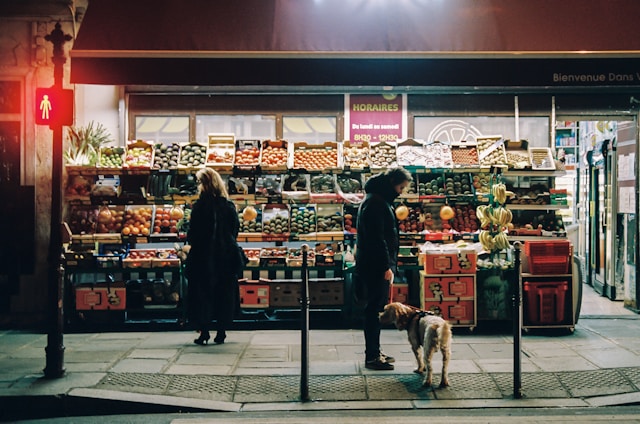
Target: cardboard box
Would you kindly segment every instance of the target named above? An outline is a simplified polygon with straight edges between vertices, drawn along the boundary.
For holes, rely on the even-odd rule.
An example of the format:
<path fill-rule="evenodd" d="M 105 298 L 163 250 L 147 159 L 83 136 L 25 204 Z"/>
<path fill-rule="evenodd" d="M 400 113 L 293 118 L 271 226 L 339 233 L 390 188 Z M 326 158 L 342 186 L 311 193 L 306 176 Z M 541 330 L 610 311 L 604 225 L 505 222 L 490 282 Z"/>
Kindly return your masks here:
<path fill-rule="evenodd" d="M 341 281 L 337 282 L 317 282 L 309 283 L 309 292 L 310 304 L 313 306 L 327 306 L 344 305 L 344 283 Z"/>
<path fill-rule="evenodd" d="M 270 288 L 268 284 L 242 284 L 239 286 L 240 290 L 240 303 L 242 308 L 269 308 L 269 298 Z"/>
<path fill-rule="evenodd" d="M 474 250 L 466 249 L 467 250 L 449 251 L 429 251 L 425 252 L 424 265 L 424 271 L 428 274 L 470 274 L 476 272 L 477 254 Z"/>
<path fill-rule="evenodd" d="M 409 288 L 408 284 L 393 284 L 390 289 L 390 302 L 394 302 L 407 303 L 408 299 L 409 292 Z"/>
<path fill-rule="evenodd" d="M 465 298 L 473 298 L 476 293 L 476 275 L 466 275 L 436 276 L 428 275 L 421 272 L 420 278 L 421 298 L 426 299 L 441 299 L 452 298 L 456 299 Z"/>
<path fill-rule="evenodd" d="M 474 325 L 476 321 L 475 316 L 475 304 L 474 300 L 455 301 L 451 300 L 442 301 L 434 300 L 423 300 L 421 303 L 421 309 L 433 312 L 449 322 L 453 325 Z"/>
<path fill-rule="evenodd" d="M 309 281 L 309 292 L 308 294 L 311 306 L 331 306 L 344 304 L 344 282 L 340 279 L 339 281 Z M 274 281 L 270 283 L 269 302 L 269 307 L 300 307 L 301 291 L 301 284 L 299 280 L 290 282 Z M 325 279 L 329 280 L 335 279 Z"/>
<path fill-rule="evenodd" d="M 283 283 L 277 282 L 270 284 L 269 299 L 269 303 L 270 307 L 300 307 L 300 302 L 301 292 L 299 283 Z"/>
<path fill-rule="evenodd" d="M 75 291 L 76 297 L 76 310 L 122 310 L 126 309 L 126 289 L 123 283 L 115 283 L 108 286 L 104 284 L 100 284 L 85 286 L 78 286 Z"/>

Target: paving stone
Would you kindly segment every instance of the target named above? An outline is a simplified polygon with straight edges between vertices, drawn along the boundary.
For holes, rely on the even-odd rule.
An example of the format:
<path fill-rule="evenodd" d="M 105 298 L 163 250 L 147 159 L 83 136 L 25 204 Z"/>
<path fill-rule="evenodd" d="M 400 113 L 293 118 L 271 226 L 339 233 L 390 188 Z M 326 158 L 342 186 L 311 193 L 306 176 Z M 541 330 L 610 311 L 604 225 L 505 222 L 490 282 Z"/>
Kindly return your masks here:
<path fill-rule="evenodd" d="M 129 372 L 146 373 L 159 373 L 162 369 L 168 365 L 167 360 L 147 359 L 123 359 L 113 366 L 109 371 L 116 373 L 125 373 Z"/>
<path fill-rule="evenodd" d="M 135 349 L 126 356 L 129 358 L 139 358 L 162 359 L 169 359 L 177 355 L 180 351 L 177 349 Z"/>

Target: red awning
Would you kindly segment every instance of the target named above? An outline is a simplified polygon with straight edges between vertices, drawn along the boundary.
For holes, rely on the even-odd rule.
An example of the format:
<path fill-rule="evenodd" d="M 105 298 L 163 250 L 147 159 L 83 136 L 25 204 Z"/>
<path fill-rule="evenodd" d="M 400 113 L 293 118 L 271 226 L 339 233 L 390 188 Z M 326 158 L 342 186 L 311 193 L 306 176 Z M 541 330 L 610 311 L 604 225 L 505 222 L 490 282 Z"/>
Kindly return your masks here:
<path fill-rule="evenodd" d="M 243 84 L 235 78 L 219 76 L 249 73 L 243 68 L 250 66 L 250 73 L 274 73 L 275 81 L 281 75 L 317 67 L 316 77 L 323 84 L 322 70 L 344 65 L 355 66 L 354 72 L 361 71 L 358 64 L 383 64 L 381 79 L 393 85 L 406 83 L 403 78 L 393 79 L 396 67 L 437 60 L 556 59 L 640 59 L 640 37 L 637 20 L 640 15 L 640 2 L 636 0 L 547 0 L 525 1 L 503 0 L 134 0 L 123 1 L 91 0 L 72 50 L 72 83 L 146 84 Z M 335 77 L 326 83 L 337 84 L 348 79 Z M 260 77 L 260 84 L 269 83 L 270 75 Z M 405 60 L 394 65 L 388 60 Z M 306 78 L 304 82 L 313 84 L 313 78 Z M 399 69 L 401 75 L 410 69 Z M 255 64 L 265 64 L 263 70 Z"/>

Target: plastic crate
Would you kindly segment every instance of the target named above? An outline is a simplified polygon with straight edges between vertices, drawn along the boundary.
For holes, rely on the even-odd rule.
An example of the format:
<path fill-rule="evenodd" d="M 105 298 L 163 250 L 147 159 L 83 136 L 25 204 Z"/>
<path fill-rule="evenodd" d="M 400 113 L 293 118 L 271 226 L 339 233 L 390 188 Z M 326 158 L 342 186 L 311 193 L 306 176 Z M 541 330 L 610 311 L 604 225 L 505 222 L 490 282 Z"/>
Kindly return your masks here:
<path fill-rule="evenodd" d="M 528 256 L 529 266 L 529 273 L 539 275 L 554 274 L 567 274 L 569 271 L 570 256 Z"/>
<path fill-rule="evenodd" d="M 565 312 L 565 296 L 568 289 L 568 282 L 523 282 L 523 289 L 526 296 L 526 316 L 530 324 L 558 324 L 564 322 Z"/>
<path fill-rule="evenodd" d="M 552 240 L 550 241 L 526 241 L 524 248 L 525 254 L 528 256 L 571 256 L 572 250 L 570 241 L 566 240 Z"/>

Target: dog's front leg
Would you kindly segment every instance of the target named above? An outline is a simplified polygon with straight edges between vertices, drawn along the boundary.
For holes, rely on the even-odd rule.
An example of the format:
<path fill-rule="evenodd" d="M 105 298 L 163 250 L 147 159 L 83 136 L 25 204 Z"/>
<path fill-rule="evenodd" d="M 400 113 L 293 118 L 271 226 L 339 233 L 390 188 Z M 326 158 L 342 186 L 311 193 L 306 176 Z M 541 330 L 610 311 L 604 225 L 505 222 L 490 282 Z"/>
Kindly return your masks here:
<path fill-rule="evenodd" d="M 420 374 L 424 374 L 425 370 L 425 367 L 423 357 L 423 349 L 420 345 L 416 347 L 412 347 L 412 350 L 415 356 L 417 362 L 418 368 L 414 370 L 414 372 Z"/>

